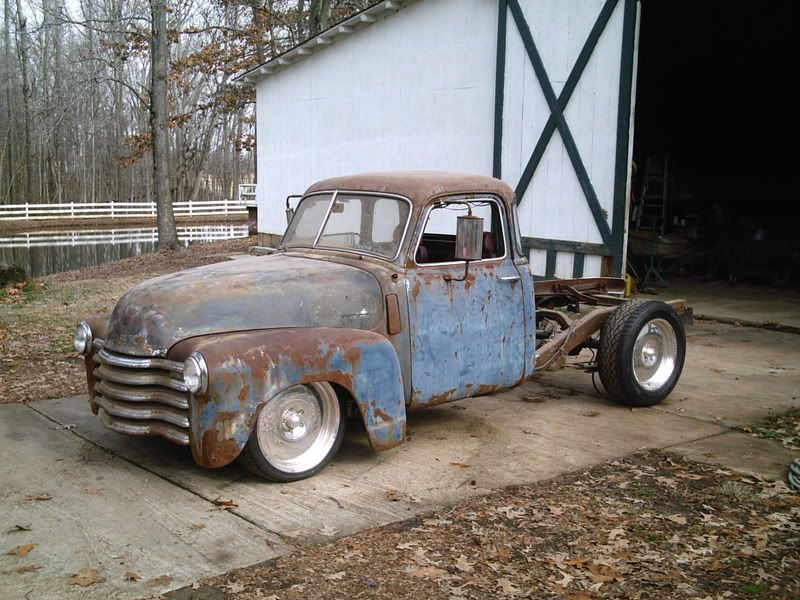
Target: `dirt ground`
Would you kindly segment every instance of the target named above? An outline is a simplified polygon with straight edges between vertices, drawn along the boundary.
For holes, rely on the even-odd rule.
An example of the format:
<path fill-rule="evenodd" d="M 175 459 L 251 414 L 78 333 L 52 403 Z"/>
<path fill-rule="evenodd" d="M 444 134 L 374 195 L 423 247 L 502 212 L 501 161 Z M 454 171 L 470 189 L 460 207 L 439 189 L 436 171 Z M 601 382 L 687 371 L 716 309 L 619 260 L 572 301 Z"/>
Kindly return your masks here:
<path fill-rule="evenodd" d="M 248 238 L 193 245 L 182 251 L 166 251 L 148 254 L 94 267 L 56 274 L 32 280 L 23 285 L 0 289 L 0 404 L 66 396 L 84 392 L 85 380 L 83 362 L 72 347 L 74 328 L 80 320 L 92 314 L 109 311 L 124 292 L 133 285 L 149 278 L 183 269 L 226 260 L 226 254 L 245 251 L 254 242 Z"/>
<path fill-rule="evenodd" d="M 647 451 L 554 480 L 502 490 L 398 524 L 372 529 L 325 545 L 305 547 L 297 553 L 209 579 L 165 595 L 170 600 L 350 598 L 439 598 L 453 600 L 472 598 L 676 598 L 699 599 L 800 597 L 800 496 L 782 483 L 769 482 L 656 451 Z"/>

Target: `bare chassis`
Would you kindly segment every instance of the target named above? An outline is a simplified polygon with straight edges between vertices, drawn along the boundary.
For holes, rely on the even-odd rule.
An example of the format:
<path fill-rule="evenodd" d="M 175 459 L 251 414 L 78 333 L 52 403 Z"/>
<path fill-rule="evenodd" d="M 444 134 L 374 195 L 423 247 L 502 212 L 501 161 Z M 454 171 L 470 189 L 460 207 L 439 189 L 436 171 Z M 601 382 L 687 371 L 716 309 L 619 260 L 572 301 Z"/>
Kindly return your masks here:
<path fill-rule="evenodd" d="M 604 322 L 617 307 L 632 300 L 625 297 L 626 284 L 622 278 L 593 278 L 542 280 L 534 282 L 534 293 L 537 315 L 537 344 L 535 368 L 554 370 L 566 366 L 566 356 L 576 355 L 584 348 L 599 348 L 599 339 L 592 337 L 600 331 Z M 664 301 L 672 307 L 685 324 L 692 324 L 692 310 L 683 298 Z M 588 370 L 594 370 L 594 362 L 583 366 Z M 577 318 L 571 318 L 567 312 L 577 313 Z M 587 312 L 584 307 L 594 307 Z"/>

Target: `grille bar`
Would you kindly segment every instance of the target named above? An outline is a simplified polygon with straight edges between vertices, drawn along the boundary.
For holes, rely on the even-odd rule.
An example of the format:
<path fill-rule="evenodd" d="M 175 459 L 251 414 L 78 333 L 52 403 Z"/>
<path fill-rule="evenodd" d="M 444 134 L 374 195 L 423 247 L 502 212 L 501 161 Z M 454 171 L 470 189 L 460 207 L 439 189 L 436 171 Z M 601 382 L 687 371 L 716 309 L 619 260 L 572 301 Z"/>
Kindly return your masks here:
<path fill-rule="evenodd" d="M 183 363 L 166 359 L 156 358 L 147 358 L 135 357 L 111 353 L 107 349 L 102 349 L 98 352 L 96 360 L 108 365 L 126 368 L 143 369 L 158 369 L 168 371 L 182 375 L 184 368 Z"/>
<path fill-rule="evenodd" d="M 95 377 L 102 380 L 106 380 L 118 383 L 136 386 L 143 385 L 156 385 L 184 392 L 188 391 L 183 381 L 173 378 L 167 373 L 153 369 L 147 369 L 135 370 L 109 366 L 101 363 L 101 365 L 94 370 Z"/>
<path fill-rule="evenodd" d="M 100 419 L 107 428 L 124 434 L 138 436 L 158 436 L 180 445 L 189 445 L 190 443 L 188 432 L 181 431 L 174 427 L 164 423 L 156 421 L 134 421 L 123 419 L 113 417 L 103 410 L 99 414 Z"/>
<path fill-rule="evenodd" d="M 183 381 L 183 363 L 165 359 L 130 356 L 108 351 L 104 348 L 103 340 L 98 340 L 98 349 L 92 359 L 97 365 L 93 371 L 95 381 L 92 401 L 98 409 L 101 420 L 107 428 L 124 434 L 138 436 L 159 436 L 180 445 L 189 445 L 189 393 Z"/>
<path fill-rule="evenodd" d="M 95 402 L 109 414 L 114 416 L 128 419 L 145 420 L 157 420 L 164 421 L 185 429 L 189 429 L 189 423 L 188 416 L 182 412 L 152 404 L 138 403 L 133 404 L 116 401 L 103 396 L 97 396 Z"/>
<path fill-rule="evenodd" d="M 186 396 L 177 392 L 154 386 L 128 386 L 116 384 L 108 381 L 101 380 L 94 387 L 95 391 L 104 396 L 117 400 L 128 402 L 150 402 L 163 404 L 175 408 L 187 410 L 189 406 Z"/>

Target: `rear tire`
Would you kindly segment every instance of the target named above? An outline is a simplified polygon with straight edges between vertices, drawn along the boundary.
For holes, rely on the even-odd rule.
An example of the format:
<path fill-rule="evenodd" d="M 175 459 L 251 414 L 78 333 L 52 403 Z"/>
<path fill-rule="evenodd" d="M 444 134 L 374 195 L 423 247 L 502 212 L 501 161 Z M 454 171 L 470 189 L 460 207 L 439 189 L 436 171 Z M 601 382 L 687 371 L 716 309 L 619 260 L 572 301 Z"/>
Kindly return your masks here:
<path fill-rule="evenodd" d="M 601 381 L 610 397 L 616 401 L 627 406 L 643 407 L 657 405 L 673 390 L 681 374 L 685 358 L 685 333 L 681 320 L 670 306 L 660 301 L 634 300 L 621 305 L 609 317 L 602 326 L 598 359 L 598 369 Z"/>
<path fill-rule="evenodd" d="M 278 482 L 290 482 L 310 477 L 324 468 L 337 453 L 343 441 L 346 425 L 346 405 L 329 383 L 323 381 L 290 387 L 276 395 L 261 407 L 249 439 L 239 457 L 239 461 L 247 470 L 260 477 Z"/>

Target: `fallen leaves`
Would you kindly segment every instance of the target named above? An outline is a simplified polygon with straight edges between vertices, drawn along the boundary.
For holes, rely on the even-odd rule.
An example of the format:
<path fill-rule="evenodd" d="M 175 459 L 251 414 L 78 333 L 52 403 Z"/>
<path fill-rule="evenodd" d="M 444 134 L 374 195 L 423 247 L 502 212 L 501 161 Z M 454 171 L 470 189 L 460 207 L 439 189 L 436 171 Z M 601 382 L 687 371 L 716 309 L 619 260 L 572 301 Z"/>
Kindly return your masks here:
<path fill-rule="evenodd" d="M 29 565 L 25 565 L 16 569 L 16 572 L 21 574 L 26 573 L 34 572 L 42 568 L 41 566 Z"/>
<path fill-rule="evenodd" d="M 765 597 L 800 597 L 800 583 L 794 575 L 800 568 L 800 558 L 794 550 L 800 506 L 787 487 L 655 452 L 646 452 L 578 473 L 533 485 L 507 489 L 461 502 L 402 524 L 369 530 L 302 551 L 301 556 L 281 557 L 267 567 L 253 567 L 236 572 L 247 588 L 242 596 L 275 597 L 286 600 L 314 597 L 362 597 L 366 592 L 377 600 L 395 597 L 400 589 L 406 597 L 497 598 L 503 600 L 558 597 L 577 600 L 605 597 L 675 597 L 724 600 L 746 585 L 763 583 Z M 746 495 L 721 494 L 724 484 L 731 483 L 751 491 Z"/>
<path fill-rule="evenodd" d="M 429 578 L 436 579 L 448 575 L 447 571 L 438 567 L 432 566 L 426 566 L 424 567 L 411 567 L 405 572 L 412 577 L 425 578 Z"/>
<path fill-rule="evenodd" d="M 510 596 L 514 596 L 520 593 L 520 589 L 518 585 L 514 583 L 508 578 L 498 578 L 496 584 L 498 589 L 501 594 Z"/>
<path fill-rule="evenodd" d="M 21 557 L 26 557 L 35 546 L 35 544 L 23 544 L 16 547 L 6 552 L 6 555 L 15 555 Z"/>
<path fill-rule="evenodd" d="M 216 510 L 229 510 L 233 508 L 237 508 L 238 504 L 234 500 L 221 497 L 218 497 L 212 501 L 216 508 Z"/>
<path fill-rule="evenodd" d="M 161 575 L 161 576 L 151 579 L 145 582 L 144 585 L 150 588 L 160 588 L 164 587 L 168 585 L 172 582 L 172 576 L 168 575 Z"/>
<path fill-rule="evenodd" d="M 88 587 L 96 584 L 105 582 L 106 578 L 100 575 L 96 568 L 84 568 L 75 573 L 70 576 L 69 584 L 81 587 Z"/>
<path fill-rule="evenodd" d="M 418 503 L 421 501 L 417 497 L 407 493 L 392 488 L 387 490 L 384 496 L 388 501 L 393 502 L 401 502 Z"/>
<path fill-rule="evenodd" d="M 674 514 L 666 517 L 668 520 L 674 523 L 681 525 L 686 525 L 687 523 L 687 519 L 685 516 L 678 514 Z"/>
<path fill-rule="evenodd" d="M 25 500 L 31 502 L 47 501 L 52 500 L 52 496 L 48 494 L 41 494 L 39 495 L 29 495 L 25 497 Z"/>
<path fill-rule="evenodd" d="M 465 573 L 469 573 L 473 571 L 474 562 L 469 562 L 464 554 L 462 554 L 455 560 L 455 567 L 460 571 Z"/>

